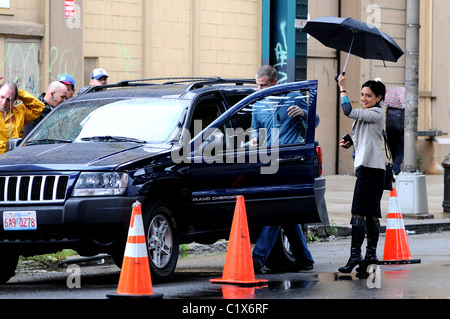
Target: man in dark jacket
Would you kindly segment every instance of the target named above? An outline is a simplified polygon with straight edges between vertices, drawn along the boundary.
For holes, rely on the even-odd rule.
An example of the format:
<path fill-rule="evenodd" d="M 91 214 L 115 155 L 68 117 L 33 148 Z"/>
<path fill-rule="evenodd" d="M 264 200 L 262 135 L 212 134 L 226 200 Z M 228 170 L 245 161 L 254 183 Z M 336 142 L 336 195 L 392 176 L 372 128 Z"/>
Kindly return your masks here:
<path fill-rule="evenodd" d="M 68 92 L 67 87 L 59 81 L 53 81 L 49 86 L 46 92 L 41 94 L 38 99 L 45 104 L 45 108 L 41 115 L 32 122 L 25 126 L 25 136 L 29 134 L 40 121 L 46 116 L 55 108 L 63 102 L 67 100 L 67 96 Z"/>

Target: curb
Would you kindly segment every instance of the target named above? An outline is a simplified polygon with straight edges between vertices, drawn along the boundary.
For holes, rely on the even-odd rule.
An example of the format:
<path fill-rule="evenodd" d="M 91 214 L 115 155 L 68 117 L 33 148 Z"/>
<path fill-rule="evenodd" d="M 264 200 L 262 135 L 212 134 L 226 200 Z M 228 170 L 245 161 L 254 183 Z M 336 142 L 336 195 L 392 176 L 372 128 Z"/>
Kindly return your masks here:
<path fill-rule="evenodd" d="M 313 235 L 314 235 L 320 238 L 326 238 L 332 236 L 340 237 L 344 237 L 351 236 L 351 227 L 341 226 L 319 225 L 315 225 L 313 226 L 308 226 L 308 231 L 311 231 Z"/>
<path fill-rule="evenodd" d="M 313 226 L 308 226 L 308 230 L 312 231 L 313 234 L 321 238 L 324 237 L 328 237 L 333 235 L 338 237 L 342 237 L 351 236 L 351 227 L 341 226 L 334 226 L 332 227 L 328 225 L 315 225 Z M 450 231 L 450 223 L 425 223 L 423 224 L 411 224 L 405 225 L 405 230 L 418 234 L 437 232 L 444 231 Z M 381 226 L 380 233 L 386 233 L 386 226 Z"/>
<path fill-rule="evenodd" d="M 408 231 L 413 231 L 418 234 L 419 234 L 444 231 L 450 231 L 450 223 L 426 223 L 422 224 L 413 224 L 405 225 L 405 229 Z M 380 231 L 385 232 L 385 226 L 384 225 Z"/>

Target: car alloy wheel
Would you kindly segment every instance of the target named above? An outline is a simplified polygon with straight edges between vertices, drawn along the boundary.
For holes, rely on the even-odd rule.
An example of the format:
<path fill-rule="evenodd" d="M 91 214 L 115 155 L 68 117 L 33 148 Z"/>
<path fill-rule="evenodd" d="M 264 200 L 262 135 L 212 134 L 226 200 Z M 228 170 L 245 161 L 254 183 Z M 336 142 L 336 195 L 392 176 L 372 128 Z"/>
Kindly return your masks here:
<path fill-rule="evenodd" d="M 172 230 L 170 226 L 170 222 L 168 220 L 164 215 L 159 214 L 152 218 L 148 232 L 148 246 L 149 256 L 155 266 L 159 268 L 162 268 L 166 266 L 170 260 L 172 253 L 173 247 L 172 234 Z"/>
<path fill-rule="evenodd" d="M 167 204 L 161 201 L 155 201 L 146 208 L 144 214 L 144 224 L 146 235 L 150 267 L 152 275 L 152 280 L 157 281 L 163 281 L 169 279 L 175 270 L 179 255 L 179 244 L 178 231 L 175 220 L 170 209 Z"/>

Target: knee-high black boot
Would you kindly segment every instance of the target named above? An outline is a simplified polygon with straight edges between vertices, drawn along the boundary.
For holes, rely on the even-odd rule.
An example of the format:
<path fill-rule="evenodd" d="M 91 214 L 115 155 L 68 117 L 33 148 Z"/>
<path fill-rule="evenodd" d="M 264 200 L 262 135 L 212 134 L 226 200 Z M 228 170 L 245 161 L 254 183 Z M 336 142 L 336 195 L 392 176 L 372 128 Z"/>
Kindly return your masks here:
<path fill-rule="evenodd" d="M 367 267 L 372 264 L 378 264 L 378 259 L 376 254 L 377 246 L 378 241 L 380 232 L 380 224 L 378 219 L 376 220 L 371 219 L 366 221 L 367 233 L 367 241 L 366 254 L 362 266 L 361 273 L 367 273 Z"/>
<path fill-rule="evenodd" d="M 337 269 L 342 273 L 351 273 L 353 269 L 356 265 L 360 265 L 360 268 L 363 260 L 361 253 L 361 247 L 364 240 L 365 236 L 366 227 L 364 219 L 355 217 L 352 217 L 351 221 L 352 229 L 352 233 L 351 248 L 350 257 L 346 265 Z"/>
<path fill-rule="evenodd" d="M 367 233 L 367 246 L 365 260 L 372 263 L 376 264 L 378 261 L 376 253 L 378 240 L 379 239 L 380 229 L 380 224 L 378 219 L 374 220 L 366 221 Z"/>

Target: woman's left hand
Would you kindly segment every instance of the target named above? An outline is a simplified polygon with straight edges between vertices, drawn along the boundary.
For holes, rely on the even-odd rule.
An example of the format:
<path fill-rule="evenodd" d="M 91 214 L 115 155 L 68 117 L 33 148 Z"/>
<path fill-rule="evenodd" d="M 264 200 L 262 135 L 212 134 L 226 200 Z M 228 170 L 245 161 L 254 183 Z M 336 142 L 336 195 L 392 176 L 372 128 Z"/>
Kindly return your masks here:
<path fill-rule="evenodd" d="M 346 141 L 342 140 L 339 142 L 339 146 L 344 148 L 347 149 L 351 147 L 352 145 L 353 144 L 349 141 L 345 142 Z"/>
<path fill-rule="evenodd" d="M 338 77 L 338 84 L 341 90 L 345 90 L 346 88 L 346 79 L 344 75 L 340 74 Z"/>

